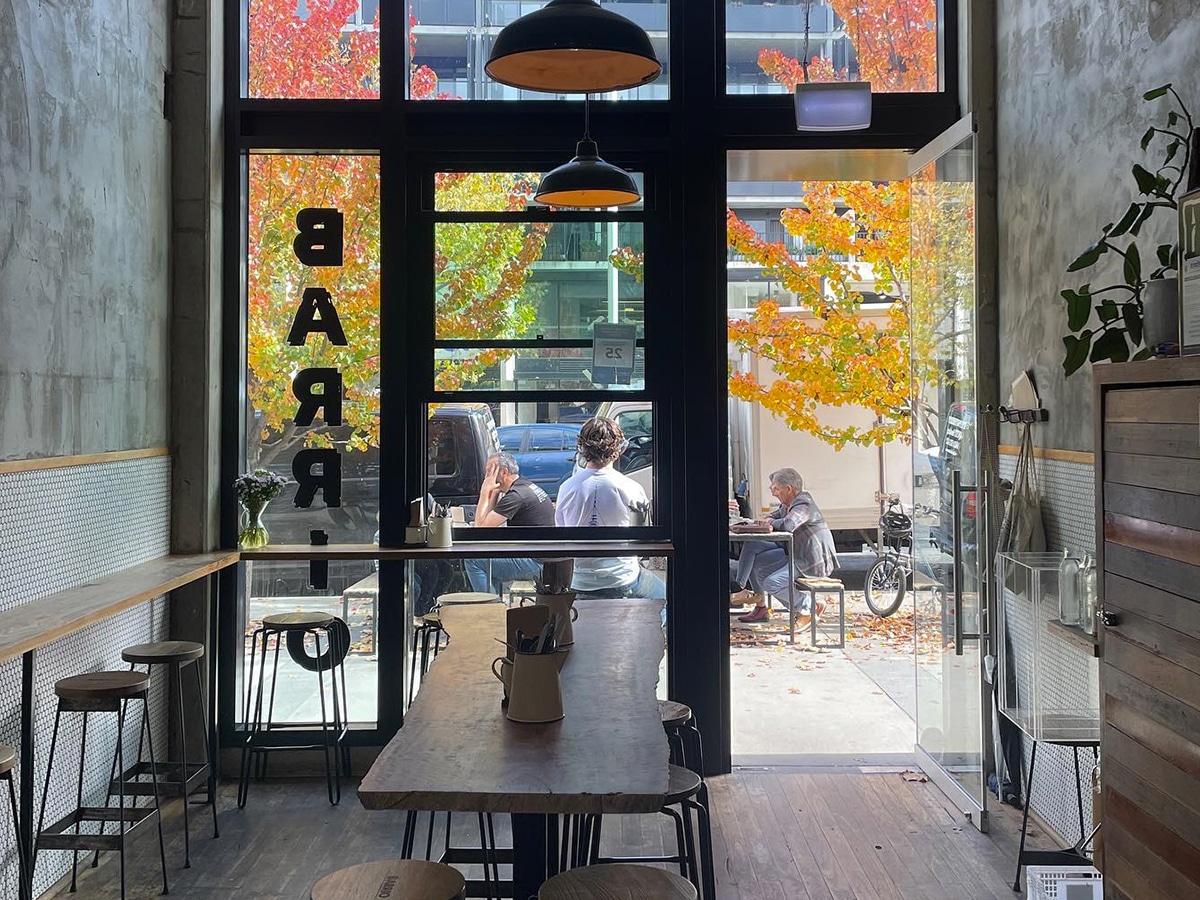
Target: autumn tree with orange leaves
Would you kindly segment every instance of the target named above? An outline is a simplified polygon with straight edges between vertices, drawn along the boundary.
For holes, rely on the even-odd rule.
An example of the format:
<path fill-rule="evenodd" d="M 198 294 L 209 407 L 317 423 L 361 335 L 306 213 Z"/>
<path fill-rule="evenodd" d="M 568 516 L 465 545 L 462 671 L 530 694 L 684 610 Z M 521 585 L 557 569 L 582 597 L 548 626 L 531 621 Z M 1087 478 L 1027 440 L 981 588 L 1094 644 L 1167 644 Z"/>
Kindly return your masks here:
<path fill-rule="evenodd" d="M 260 467 L 299 443 L 317 447 L 333 440 L 333 433 L 318 420 L 314 427 L 300 429 L 291 421 L 296 407 L 290 381 L 302 368 L 334 367 L 343 375 L 343 426 L 337 437 L 349 451 L 379 445 L 379 165 L 375 156 L 254 154 L 249 156 L 247 300 L 247 392 L 253 412 L 249 463 Z M 366 28 L 351 25 L 359 0 L 308 0 L 306 17 L 298 16 L 295 0 L 252 0 L 249 7 L 248 92 L 251 97 L 370 99 L 378 97 L 379 60 L 378 23 Z M 549 225 L 522 223 L 473 223 L 440 229 L 435 260 L 435 320 L 439 339 L 492 339 L 518 337 L 534 318 L 527 283 L 532 263 L 540 257 Z M 498 173 L 476 174 L 439 174 L 434 186 L 443 209 L 523 210 L 530 187 L 527 176 Z M 345 215 L 344 264 L 340 267 L 306 268 L 291 251 L 297 211 L 312 206 L 337 207 Z M 306 286 L 329 290 L 346 334 L 347 346 L 333 346 L 323 334 L 310 335 L 305 346 L 293 347 L 285 341 L 300 298 Z M 501 358 L 499 353 L 474 353 L 442 363 L 436 375 L 438 388 L 451 389 L 468 384 Z M 437 77 L 427 66 L 414 66 L 410 74 L 410 96 L 416 99 L 453 99 L 437 92 Z"/>

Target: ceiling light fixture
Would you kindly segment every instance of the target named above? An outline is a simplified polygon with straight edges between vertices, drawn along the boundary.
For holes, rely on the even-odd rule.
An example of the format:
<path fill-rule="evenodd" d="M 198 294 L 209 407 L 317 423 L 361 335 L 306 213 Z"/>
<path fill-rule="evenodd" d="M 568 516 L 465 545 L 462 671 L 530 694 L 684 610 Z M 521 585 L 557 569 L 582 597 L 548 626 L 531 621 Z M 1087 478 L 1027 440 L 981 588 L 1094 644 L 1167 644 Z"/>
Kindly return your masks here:
<path fill-rule="evenodd" d="M 871 123 L 872 105 L 871 86 L 869 82 L 827 82 L 797 83 L 795 89 L 796 128 L 801 131 L 843 131 L 868 129 Z"/>
<path fill-rule="evenodd" d="M 575 158 L 543 175 L 535 195 L 535 200 L 546 205 L 564 208 L 603 208 L 623 206 L 638 202 L 642 198 L 634 180 L 628 172 L 599 158 L 597 145 L 590 137 L 590 99 L 585 97 L 585 131 L 583 139 L 577 143 Z"/>
<path fill-rule="evenodd" d="M 495 39 L 485 70 L 494 81 L 534 91 L 558 93 L 599 93 L 633 88 L 654 81 L 663 70 L 648 36 L 640 26 L 624 17 L 604 9 L 594 0 L 550 0 L 544 8 L 520 17 L 502 29 Z"/>

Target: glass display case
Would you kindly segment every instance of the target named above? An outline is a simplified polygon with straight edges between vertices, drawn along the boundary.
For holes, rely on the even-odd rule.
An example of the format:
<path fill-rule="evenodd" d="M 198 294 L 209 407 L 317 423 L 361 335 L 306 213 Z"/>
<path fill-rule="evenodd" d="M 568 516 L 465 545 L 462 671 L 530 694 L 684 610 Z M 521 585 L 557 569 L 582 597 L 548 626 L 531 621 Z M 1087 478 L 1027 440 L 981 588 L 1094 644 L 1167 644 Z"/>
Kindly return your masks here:
<path fill-rule="evenodd" d="M 996 603 L 998 618 L 998 706 L 1001 712 L 1034 740 L 1056 743 L 1080 743 L 1099 739 L 1099 705 L 1098 662 L 1091 639 L 1080 628 L 1064 626 L 1058 621 L 1061 554 L 1037 554 L 1002 554 L 998 557 Z"/>

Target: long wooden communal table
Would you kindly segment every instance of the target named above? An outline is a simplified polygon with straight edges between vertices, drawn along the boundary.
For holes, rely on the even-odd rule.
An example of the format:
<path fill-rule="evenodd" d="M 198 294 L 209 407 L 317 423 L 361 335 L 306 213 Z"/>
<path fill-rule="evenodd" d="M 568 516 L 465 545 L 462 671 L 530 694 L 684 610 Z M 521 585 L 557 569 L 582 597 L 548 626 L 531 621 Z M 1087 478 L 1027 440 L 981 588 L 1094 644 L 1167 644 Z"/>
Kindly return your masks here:
<path fill-rule="evenodd" d="M 557 869 L 556 815 L 592 813 L 654 813 L 663 807 L 668 789 L 668 747 L 655 695 L 664 642 L 660 619 L 663 602 L 646 600 L 580 600 L 575 642 L 561 673 L 565 717 L 557 723 L 523 724 L 508 721 L 501 707 L 502 687 L 491 672 L 491 662 L 505 651 L 494 639 L 505 635 L 505 608 L 499 604 L 443 608 L 442 621 L 452 640 L 433 665 L 401 728 L 362 780 L 357 794 L 367 809 L 512 813 L 513 822 L 513 897 L 525 900 Z"/>

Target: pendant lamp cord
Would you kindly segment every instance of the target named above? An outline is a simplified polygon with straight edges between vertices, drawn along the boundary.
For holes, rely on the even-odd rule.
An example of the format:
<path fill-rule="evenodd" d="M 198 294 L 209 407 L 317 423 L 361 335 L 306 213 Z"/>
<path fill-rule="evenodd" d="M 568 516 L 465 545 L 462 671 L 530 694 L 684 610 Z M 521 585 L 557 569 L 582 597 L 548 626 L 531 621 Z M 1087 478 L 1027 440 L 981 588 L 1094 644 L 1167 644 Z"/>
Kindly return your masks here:
<path fill-rule="evenodd" d="M 585 117 L 584 140 L 591 140 L 590 133 L 590 94 L 585 94 Z"/>

